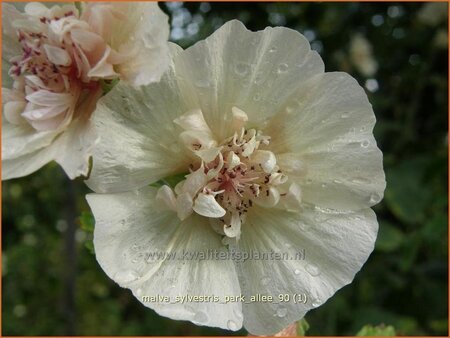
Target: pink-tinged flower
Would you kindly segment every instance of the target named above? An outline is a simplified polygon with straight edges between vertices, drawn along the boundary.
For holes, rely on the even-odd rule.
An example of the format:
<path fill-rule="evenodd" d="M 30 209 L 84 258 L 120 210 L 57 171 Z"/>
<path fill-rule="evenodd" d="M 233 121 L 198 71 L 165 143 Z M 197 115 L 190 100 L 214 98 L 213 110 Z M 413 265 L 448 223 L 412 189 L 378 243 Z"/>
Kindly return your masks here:
<path fill-rule="evenodd" d="M 132 85 L 142 85 L 159 80 L 168 64 L 168 48 L 167 43 L 169 28 L 167 16 L 161 11 L 156 3 L 140 2 L 136 3 L 92 3 L 82 4 L 82 14 L 71 4 L 48 7 L 40 3 L 28 3 L 22 13 L 10 4 L 3 4 L 3 47 L 2 82 L 3 112 L 2 137 L 2 180 L 28 175 L 52 160 L 58 161 L 70 178 L 88 174 L 88 161 L 97 138 L 89 120 L 98 99 L 103 94 L 101 81 L 120 79 Z"/>

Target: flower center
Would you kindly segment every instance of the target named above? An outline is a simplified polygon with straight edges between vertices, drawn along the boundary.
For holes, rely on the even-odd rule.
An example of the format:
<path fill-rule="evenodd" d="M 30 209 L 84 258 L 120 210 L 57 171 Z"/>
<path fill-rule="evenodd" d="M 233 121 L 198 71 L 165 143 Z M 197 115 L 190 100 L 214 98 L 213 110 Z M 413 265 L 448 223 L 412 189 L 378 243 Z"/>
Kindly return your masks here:
<path fill-rule="evenodd" d="M 241 226 L 245 221 L 247 213 L 255 204 L 264 207 L 279 207 L 290 210 L 297 210 L 301 200 L 300 187 L 294 183 L 290 183 L 288 177 L 277 164 L 275 154 L 269 150 L 270 138 L 257 129 L 248 129 L 244 127 L 248 119 L 246 113 L 233 106 L 233 126 L 235 130 L 233 135 L 219 143 L 214 139 L 211 131 L 206 123 L 200 110 L 191 111 L 174 121 L 185 130 L 180 134 L 180 138 L 188 149 L 194 153 L 195 159 L 190 166 L 190 174 L 172 190 L 168 186 L 164 186 L 159 189 L 157 197 L 171 209 L 177 212 L 180 219 L 185 219 L 193 212 L 209 218 L 214 229 L 227 236 L 239 238 Z"/>

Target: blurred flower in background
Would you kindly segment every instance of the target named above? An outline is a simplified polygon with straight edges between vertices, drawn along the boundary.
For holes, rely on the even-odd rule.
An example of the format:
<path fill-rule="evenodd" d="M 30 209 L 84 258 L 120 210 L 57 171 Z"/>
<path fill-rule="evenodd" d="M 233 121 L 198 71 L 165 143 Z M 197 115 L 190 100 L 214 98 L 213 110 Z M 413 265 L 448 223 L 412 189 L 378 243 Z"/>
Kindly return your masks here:
<path fill-rule="evenodd" d="M 103 94 L 102 81 L 109 81 L 120 78 L 134 85 L 139 85 L 158 80 L 168 64 L 167 49 L 168 27 L 167 17 L 155 3 L 99 3 L 81 4 L 82 13 L 72 4 L 48 7 L 40 3 L 28 3 L 22 13 L 11 4 L 3 3 L 3 57 L 2 70 L 3 78 L 2 171 L 2 180 L 28 175 L 53 160 L 59 163 L 71 179 L 88 173 L 91 151 L 98 137 L 90 124 L 89 119 L 99 97 Z"/>

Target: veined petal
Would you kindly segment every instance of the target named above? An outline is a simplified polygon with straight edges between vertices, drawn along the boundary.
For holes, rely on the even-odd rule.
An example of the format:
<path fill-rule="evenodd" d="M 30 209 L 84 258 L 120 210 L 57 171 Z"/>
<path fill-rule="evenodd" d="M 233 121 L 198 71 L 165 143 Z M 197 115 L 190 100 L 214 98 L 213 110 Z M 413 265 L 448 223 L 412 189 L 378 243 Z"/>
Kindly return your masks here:
<path fill-rule="evenodd" d="M 195 302 L 187 300 L 176 302 L 177 296 L 189 296 L 214 295 L 223 300 L 225 296 L 240 294 L 240 289 L 234 265 L 231 260 L 205 259 L 183 259 L 183 254 L 194 255 L 215 251 L 222 252 L 227 250 L 220 240 L 220 236 L 211 229 L 204 218 L 193 216 L 181 222 L 173 212 L 153 208 L 156 192 L 154 188 L 147 187 L 137 192 L 114 194 L 90 194 L 87 198 L 95 217 L 94 245 L 97 259 L 104 271 L 121 286 L 129 288 L 144 306 L 152 308 L 161 315 L 178 320 L 189 320 L 200 325 L 207 325 L 236 330 L 242 326 L 241 304 L 237 302 L 224 303 L 211 301 Z M 168 297 L 169 301 L 146 301 L 146 297 L 156 295 Z"/>
<path fill-rule="evenodd" d="M 94 151 L 94 161 L 91 175 L 87 183 L 94 191 L 101 192 L 124 191 L 139 188 L 168 176 L 185 171 L 191 157 L 184 149 L 183 145 L 178 142 L 179 136 L 175 130 L 174 119 L 189 110 L 177 97 L 176 90 L 176 84 L 169 82 L 163 84 L 157 84 L 147 87 L 133 88 L 120 83 L 107 95 L 98 101 L 96 110 L 92 118 L 101 138 Z M 126 151 L 117 151 L 111 152 L 111 149 L 126 149 Z"/>
<path fill-rule="evenodd" d="M 226 212 L 215 199 L 213 195 L 205 194 L 201 192 L 195 200 L 193 209 L 198 214 L 206 217 L 219 218 L 224 216 Z"/>
<path fill-rule="evenodd" d="M 280 211 L 261 209 L 249 214 L 236 249 L 245 252 L 256 251 L 260 253 L 278 252 L 283 259 L 265 260 L 249 260 L 236 264 L 244 296 L 249 296 L 257 294 L 271 295 L 275 299 L 281 294 L 306 294 L 306 303 L 299 302 L 295 304 L 292 298 L 287 302 L 279 303 L 259 303 L 243 304 L 244 318 L 244 326 L 251 334 L 274 334 L 291 323 L 303 317 L 307 311 L 322 304 L 338 290 L 351 282 L 374 248 L 378 226 L 375 215 L 370 208 L 353 212 L 340 213 L 305 207 L 300 214 L 296 214 Z"/>
<path fill-rule="evenodd" d="M 304 201 L 324 207 L 345 210 L 356 210 L 377 204 L 382 198 L 386 183 L 383 170 L 382 153 L 377 147 L 373 134 L 375 119 L 371 106 L 363 89 L 348 74 L 335 72 L 325 74 L 310 81 L 308 87 L 294 95 L 296 104 L 294 111 L 281 113 L 270 121 L 267 133 L 278 136 L 271 141 L 271 150 L 277 153 L 289 153 L 290 160 L 282 157 L 292 178 L 298 174 L 297 182 L 302 188 Z M 293 163 L 295 157 L 304 164 L 304 169 L 298 164 Z M 284 170 L 281 162 L 279 167 Z"/>

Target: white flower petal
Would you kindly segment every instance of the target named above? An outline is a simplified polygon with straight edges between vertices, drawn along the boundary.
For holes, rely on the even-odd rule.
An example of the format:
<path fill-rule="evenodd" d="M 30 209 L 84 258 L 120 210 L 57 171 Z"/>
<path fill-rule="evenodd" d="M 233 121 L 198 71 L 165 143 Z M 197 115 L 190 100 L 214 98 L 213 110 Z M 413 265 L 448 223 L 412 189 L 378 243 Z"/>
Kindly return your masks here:
<path fill-rule="evenodd" d="M 356 210 L 374 205 L 381 200 L 386 183 L 382 165 L 382 153 L 377 147 L 373 134 L 375 119 L 371 106 L 363 89 L 348 74 L 335 72 L 319 76 L 309 82 L 309 86 L 295 95 L 297 105 L 294 111 L 286 115 L 281 113 L 271 121 L 266 132 L 270 135 L 278 135 L 271 140 L 271 150 L 277 153 L 290 153 L 297 156 L 307 167 L 301 172 L 298 181 L 302 188 L 304 201 L 324 207 L 346 210 Z"/>
<path fill-rule="evenodd" d="M 281 303 L 275 302 L 264 303 L 258 302 L 243 305 L 245 327 L 250 333 L 258 335 L 274 334 L 291 323 L 303 317 L 307 311 L 322 304 L 338 290 L 351 282 L 374 248 L 378 226 L 375 215 L 371 209 L 345 213 L 336 213 L 306 208 L 297 214 L 274 210 L 262 209 L 249 214 L 238 243 L 238 249 L 243 251 L 274 252 L 288 255 L 294 259 L 268 260 L 248 260 L 237 265 L 241 286 L 246 297 L 260 293 L 273 296 L 276 300 L 281 293 L 291 295 L 290 301 Z M 292 294 L 307 294 L 306 304 L 301 303 L 294 304 Z M 304 253 L 306 259 L 301 259 Z"/>
<path fill-rule="evenodd" d="M 97 260 L 108 276 L 124 287 L 130 288 L 133 293 L 145 306 L 153 309 L 161 315 L 178 320 L 189 320 L 200 325 L 207 325 L 236 330 L 242 326 L 241 304 L 237 302 L 228 303 L 208 301 L 194 301 L 176 302 L 177 296 L 188 296 L 216 295 L 222 300 L 227 296 L 241 294 L 234 265 L 230 260 L 173 259 L 152 257 L 151 253 L 176 254 L 181 258 L 184 252 L 192 255 L 216 250 L 220 252 L 227 250 L 221 242 L 220 236 L 211 229 L 203 217 L 191 217 L 182 223 L 174 213 L 153 208 L 156 189 L 147 187 L 135 193 L 107 194 L 91 194 L 86 197 L 96 219 L 94 235 L 94 243 Z M 170 301 L 145 301 L 145 297 L 157 295 L 169 297 Z"/>
<path fill-rule="evenodd" d="M 208 195 L 201 192 L 195 200 L 193 209 L 198 214 L 206 217 L 219 218 L 224 216 L 226 212 L 215 199 L 213 195 Z"/>
<path fill-rule="evenodd" d="M 252 155 L 250 161 L 253 163 L 260 164 L 262 169 L 267 173 L 271 173 L 275 167 L 277 162 L 276 163 L 276 158 L 273 152 L 265 150 L 256 150 Z"/>
<path fill-rule="evenodd" d="M 168 50 L 169 27 L 167 15 L 162 12 L 157 3 L 147 2 L 120 3 L 114 2 L 106 4 L 111 8 L 111 10 L 122 14 L 122 16 L 112 15 L 104 20 L 104 26 L 108 26 L 107 30 L 111 30 L 109 36 L 105 35 L 105 29 L 103 28 L 97 31 L 104 36 L 113 49 L 126 55 L 131 54 L 129 58 L 124 62 L 118 65 L 117 69 L 123 79 L 133 85 L 144 85 L 153 82 L 158 81 L 163 73 L 167 68 L 169 63 Z M 91 22 L 98 27 L 98 19 L 103 15 L 99 15 L 92 18 Z M 91 8 L 101 7 L 101 4 L 93 4 Z"/>
<path fill-rule="evenodd" d="M 97 108 L 93 115 L 92 119 L 101 138 L 94 151 L 94 159 L 92 173 L 87 183 L 92 190 L 99 192 L 113 192 L 131 190 L 144 186 L 168 176 L 185 171 L 191 161 L 189 156 L 182 145 L 177 143 L 179 136 L 175 131 L 173 120 L 188 110 L 176 96 L 172 87 L 174 83 L 166 83 L 146 87 L 135 88 L 119 83 L 110 93 L 97 102 Z"/>
<path fill-rule="evenodd" d="M 229 237 L 233 238 L 235 237 L 239 239 L 241 232 L 241 220 L 239 214 L 235 212 L 236 213 L 233 213 L 231 217 L 230 224 L 224 224 L 223 229 L 224 234 Z"/>
<path fill-rule="evenodd" d="M 273 28 L 269 27 L 263 31 L 253 32 L 247 30 L 241 22 L 234 20 L 223 25 L 205 40 L 200 42 L 182 52 L 182 57 L 174 56 L 173 61 L 180 87 L 191 107 L 201 109 L 209 126 L 218 139 L 224 139 L 233 133 L 232 114 L 233 107 L 237 107 L 248 115 L 249 121 L 256 125 L 261 123 L 281 109 L 287 99 L 307 80 L 324 72 L 323 62 L 318 54 L 310 49 L 307 39 L 297 32 L 287 28 L 277 27 Z"/>
<path fill-rule="evenodd" d="M 183 192 L 187 192 L 191 197 L 194 197 L 200 189 L 204 187 L 204 185 L 208 182 L 207 177 L 204 171 L 204 170 L 203 162 L 199 169 L 186 176 L 186 180 L 184 182 L 182 190 Z"/>
<path fill-rule="evenodd" d="M 72 63 L 72 60 L 70 56 L 67 52 L 66 50 L 51 45 L 45 44 L 44 46 L 48 59 L 52 62 L 57 65 L 68 66 Z"/>
<path fill-rule="evenodd" d="M 245 123 L 248 121 L 248 117 L 246 113 L 240 109 L 236 107 L 232 107 L 233 124 L 233 128 L 237 131 L 240 131 L 243 126 L 244 128 Z"/>
<path fill-rule="evenodd" d="M 11 124 L 6 121 L 3 121 L 2 126 L 2 161 L 7 160 L 11 160 L 34 152 L 51 144 L 54 139 L 61 131 L 38 132 L 26 124 L 16 125 Z"/>
<path fill-rule="evenodd" d="M 211 133 L 211 131 L 204 118 L 201 109 L 193 109 L 184 114 L 178 118 L 174 119 L 174 123 L 178 125 L 185 130 L 200 131 L 200 132 Z"/>
<path fill-rule="evenodd" d="M 176 205 L 177 215 L 180 220 L 184 220 L 193 213 L 193 200 L 192 196 L 188 193 L 187 192 L 183 192 L 177 196 Z"/>
<path fill-rule="evenodd" d="M 280 193 L 276 187 L 270 187 L 266 190 L 264 190 L 260 191 L 258 198 L 255 199 L 254 202 L 259 205 L 265 207 L 270 208 L 276 206 L 280 199 Z"/>
<path fill-rule="evenodd" d="M 21 115 L 24 110 L 26 106 L 26 102 L 24 101 L 9 101 L 11 102 L 6 102 L 4 105 L 4 114 L 7 121 L 14 124 L 19 124 L 24 122 L 24 120 Z"/>
<path fill-rule="evenodd" d="M 175 195 L 173 191 L 169 186 L 165 185 L 164 185 L 158 189 L 156 196 L 156 201 L 161 202 L 162 206 L 163 207 L 168 208 L 168 209 L 176 212 L 177 211 L 177 207 L 176 203 L 177 203 Z"/>

